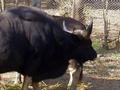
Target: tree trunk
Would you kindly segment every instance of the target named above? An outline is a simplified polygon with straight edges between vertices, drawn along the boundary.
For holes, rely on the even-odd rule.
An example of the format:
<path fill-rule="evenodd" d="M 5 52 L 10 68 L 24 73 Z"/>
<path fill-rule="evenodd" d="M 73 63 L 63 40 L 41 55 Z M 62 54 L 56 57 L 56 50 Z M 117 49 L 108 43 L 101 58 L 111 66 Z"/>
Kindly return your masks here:
<path fill-rule="evenodd" d="M 32 0 L 32 6 L 36 7 L 41 8 L 41 1 L 43 0 Z"/>
<path fill-rule="evenodd" d="M 108 49 L 108 41 L 107 43 L 108 39 L 108 32 L 109 34 L 108 29 L 108 19 L 107 15 L 108 11 L 108 2 L 109 4 L 108 0 L 106 0 L 105 3 L 105 9 L 104 7 L 103 12 L 104 24 L 104 48 L 107 49 Z"/>
<path fill-rule="evenodd" d="M 30 0 L 25 0 L 25 3 L 28 7 L 30 4 Z"/>
<path fill-rule="evenodd" d="M 19 1 L 17 0 L 15 0 L 15 6 L 18 7 Z"/>
<path fill-rule="evenodd" d="M 85 21 L 84 12 L 83 14 L 84 6 L 84 0 L 73 0 L 73 18 L 75 18 L 75 19 L 80 21 L 84 23 Z"/>
<path fill-rule="evenodd" d="M 5 0 L 1 0 L 1 11 L 3 12 L 5 9 Z"/>

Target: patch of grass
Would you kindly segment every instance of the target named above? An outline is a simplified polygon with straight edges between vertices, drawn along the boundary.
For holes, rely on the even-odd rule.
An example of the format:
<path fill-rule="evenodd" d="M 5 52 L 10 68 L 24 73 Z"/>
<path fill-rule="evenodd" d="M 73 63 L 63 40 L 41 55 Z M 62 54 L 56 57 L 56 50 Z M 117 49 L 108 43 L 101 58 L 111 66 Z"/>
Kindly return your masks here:
<path fill-rule="evenodd" d="M 9 87 L 5 90 L 21 90 L 21 88 L 17 87 Z"/>
<path fill-rule="evenodd" d="M 102 47 L 100 40 L 96 39 L 95 41 L 94 39 L 92 46 L 93 46 L 95 50 L 97 50 Z"/>
<path fill-rule="evenodd" d="M 10 86 L 6 86 L 6 90 L 21 90 L 21 85 L 17 85 L 13 86 L 9 85 Z"/>
<path fill-rule="evenodd" d="M 21 84 L 14 85 L 12 84 L 0 84 L 0 90 L 21 90 Z"/>
<path fill-rule="evenodd" d="M 103 47 L 102 43 L 99 39 L 95 39 L 97 40 L 94 40 L 92 45 L 93 47 L 97 52 L 98 53 L 102 54 L 107 53 L 112 53 L 114 51 L 112 50 L 108 50 L 104 48 Z"/>

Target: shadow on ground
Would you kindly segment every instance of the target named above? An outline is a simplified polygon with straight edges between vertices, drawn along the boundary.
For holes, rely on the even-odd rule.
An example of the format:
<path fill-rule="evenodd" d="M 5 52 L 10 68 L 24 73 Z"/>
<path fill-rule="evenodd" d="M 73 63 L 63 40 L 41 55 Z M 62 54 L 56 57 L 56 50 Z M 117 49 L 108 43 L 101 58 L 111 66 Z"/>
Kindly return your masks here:
<path fill-rule="evenodd" d="M 84 83 L 89 84 L 87 83 L 91 83 L 90 87 L 92 87 L 88 90 L 120 90 L 120 79 L 116 80 L 118 79 L 110 79 L 106 78 L 108 79 L 104 78 L 97 77 L 93 76 L 95 77 L 84 75 L 83 79 Z"/>

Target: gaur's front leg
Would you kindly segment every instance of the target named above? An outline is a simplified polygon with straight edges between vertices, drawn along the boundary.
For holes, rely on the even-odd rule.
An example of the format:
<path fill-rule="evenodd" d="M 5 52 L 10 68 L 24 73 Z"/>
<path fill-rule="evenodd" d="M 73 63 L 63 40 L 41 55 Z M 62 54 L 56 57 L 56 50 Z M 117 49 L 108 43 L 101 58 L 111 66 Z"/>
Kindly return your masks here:
<path fill-rule="evenodd" d="M 32 77 L 26 76 L 24 76 L 23 87 L 22 85 L 22 90 L 28 90 L 28 85 L 32 83 Z"/>

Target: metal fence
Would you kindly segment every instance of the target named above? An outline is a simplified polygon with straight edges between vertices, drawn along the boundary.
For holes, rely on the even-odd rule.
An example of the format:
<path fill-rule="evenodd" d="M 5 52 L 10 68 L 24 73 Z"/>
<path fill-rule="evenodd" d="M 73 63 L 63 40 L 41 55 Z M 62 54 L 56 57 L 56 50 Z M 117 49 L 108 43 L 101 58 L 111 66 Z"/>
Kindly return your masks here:
<path fill-rule="evenodd" d="M 78 10 L 83 9 L 81 13 L 80 11 L 79 13 L 81 17 L 79 18 L 84 18 L 86 23 L 89 23 L 89 18 L 91 18 L 92 17 L 94 21 L 93 34 L 94 37 L 101 39 L 105 39 L 106 35 L 105 37 L 105 29 L 106 27 L 107 32 L 109 32 L 107 36 L 108 41 L 107 42 L 111 41 L 115 41 L 115 43 L 118 38 L 119 33 L 120 29 L 120 18 L 119 20 L 120 14 L 120 0 L 82 0 L 82 7 L 78 8 L 80 9 Z M 74 14 L 79 14 L 77 13 L 72 12 L 74 11 L 74 1 L 78 1 L 76 0 L 49 0 L 46 4 L 46 8 L 42 6 L 42 9 L 48 13 L 52 14 L 53 15 L 61 15 L 59 16 L 63 15 L 66 16 L 73 17 Z M 104 17 L 107 21 L 107 26 L 105 27 L 105 22 Z M 114 43 L 108 43 L 112 45 L 110 46 L 116 46 L 112 44 L 116 44 Z M 82 16 L 83 14 L 84 16 L 84 17 Z M 42 1 L 44 2 L 44 0 Z M 45 0 L 46 1 L 48 0 Z M 44 4 L 45 6 L 45 3 Z"/>

